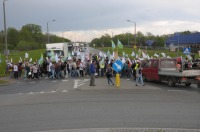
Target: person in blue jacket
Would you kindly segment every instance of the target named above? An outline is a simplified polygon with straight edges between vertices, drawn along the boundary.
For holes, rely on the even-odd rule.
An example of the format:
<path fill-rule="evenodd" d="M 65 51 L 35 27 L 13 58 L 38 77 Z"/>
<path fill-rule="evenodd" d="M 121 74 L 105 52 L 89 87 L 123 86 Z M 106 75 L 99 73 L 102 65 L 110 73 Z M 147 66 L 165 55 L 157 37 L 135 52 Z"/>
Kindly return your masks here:
<path fill-rule="evenodd" d="M 95 76 L 96 70 L 95 65 L 96 61 L 94 59 L 90 65 L 90 74 L 91 78 L 90 82 L 90 86 L 96 86 L 95 83 Z"/>

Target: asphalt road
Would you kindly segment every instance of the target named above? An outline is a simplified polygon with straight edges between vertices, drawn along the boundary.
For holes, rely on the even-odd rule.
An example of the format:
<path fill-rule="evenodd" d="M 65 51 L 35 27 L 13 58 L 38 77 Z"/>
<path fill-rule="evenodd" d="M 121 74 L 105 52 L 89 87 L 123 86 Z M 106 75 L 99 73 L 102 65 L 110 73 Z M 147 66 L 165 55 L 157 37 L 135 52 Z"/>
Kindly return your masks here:
<path fill-rule="evenodd" d="M 183 129 L 187 131 L 200 131 L 200 89 L 196 88 L 196 84 L 189 87 L 183 85 L 179 85 L 175 87 L 168 87 L 167 83 L 149 82 L 145 83 L 145 86 L 135 86 L 135 81 L 128 79 L 121 79 L 121 84 L 120 88 L 107 84 L 106 78 L 96 78 L 96 86 L 92 87 L 89 86 L 89 77 L 72 79 L 68 78 L 55 80 L 50 80 L 45 77 L 39 80 L 12 80 L 11 84 L 4 86 L 0 86 L 0 132 L 28 132 L 32 131 L 71 132 L 104 132 L 110 128 L 115 128 L 117 132 L 131 132 L 130 128 L 139 128 L 140 131 L 143 128 L 160 128 L 155 131 L 166 128 L 170 130 L 179 129 Z M 90 48 L 90 51 L 98 53 L 98 51 Z M 108 132 L 116 132 L 112 129 Z M 126 128 L 128 129 L 118 130 L 121 128 Z M 89 129 L 91 128 L 99 128 L 97 129 Z"/>
<path fill-rule="evenodd" d="M 30 81 L 22 80 L 18 80 L 9 85 L 0 87 L 0 131 L 11 132 L 43 131 L 54 130 L 58 131 L 66 129 L 100 128 L 172 128 L 195 129 L 200 129 L 200 90 L 193 85 L 189 88 L 182 85 L 173 88 L 168 87 L 166 83 L 147 82 L 145 86 L 135 86 L 133 81 L 128 79 L 121 79 L 121 84 L 120 89 L 106 83 L 106 78 L 96 78 L 96 87 L 89 87 L 89 82 L 88 78 L 79 78 L 75 79 L 52 80 L 46 79 Z"/>

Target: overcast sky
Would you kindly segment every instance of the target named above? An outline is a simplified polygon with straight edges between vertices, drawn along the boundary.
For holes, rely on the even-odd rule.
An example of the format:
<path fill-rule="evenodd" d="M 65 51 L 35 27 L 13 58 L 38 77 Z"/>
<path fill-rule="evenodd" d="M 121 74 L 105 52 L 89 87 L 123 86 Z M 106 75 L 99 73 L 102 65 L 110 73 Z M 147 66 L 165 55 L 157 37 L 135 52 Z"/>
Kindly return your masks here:
<path fill-rule="evenodd" d="M 106 33 L 116 35 L 116 34 L 129 32 L 134 33 L 134 23 L 127 22 L 128 19 L 136 23 L 137 31 L 140 31 L 144 33 L 150 32 L 155 35 L 159 35 L 173 33 L 177 31 L 183 31 L 187 30 L 194 31 L 200 31 L 200 0 L 131 0 L 9 0 L 5 2 L 6 4 L 6 13 L 7 27 L 14 27 L 17 29 L 21 29 L 22 26 L 30 23 L 35 24 L 42 26 L 42 31 L 45 32 L 47 31 L 47 22 L 55 19 L 55 22 L 49 22 L 49 32 L 57 35 L 62 36 L 62 31 L 64 36 L 65 37 L 71 39 L 72 41 L 76 41 L 80 40 L 85 41 L 89 41 L 95 37 L 98 37 Z M 0 30 L 4 29 L 3 28 L 3 0 L 0 0 L 0 17 Z"/>

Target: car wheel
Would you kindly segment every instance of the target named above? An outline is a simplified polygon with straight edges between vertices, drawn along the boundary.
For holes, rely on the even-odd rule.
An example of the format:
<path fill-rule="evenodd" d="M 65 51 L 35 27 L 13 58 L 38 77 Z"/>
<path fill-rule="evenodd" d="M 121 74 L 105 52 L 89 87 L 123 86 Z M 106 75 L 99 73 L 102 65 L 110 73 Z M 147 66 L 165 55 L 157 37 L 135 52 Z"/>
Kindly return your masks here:
<path fill-rule="evenodd" d="M 175 85 L 175 84 L 172 78 L 169 78 L 168 80 L 168 84 L 170 87 L 174 87 Z"/>
<path fill-rule="evenodd" d="M 190 86 L 192 84 L 190 83 L 185 83 L 185 86 Z"/>

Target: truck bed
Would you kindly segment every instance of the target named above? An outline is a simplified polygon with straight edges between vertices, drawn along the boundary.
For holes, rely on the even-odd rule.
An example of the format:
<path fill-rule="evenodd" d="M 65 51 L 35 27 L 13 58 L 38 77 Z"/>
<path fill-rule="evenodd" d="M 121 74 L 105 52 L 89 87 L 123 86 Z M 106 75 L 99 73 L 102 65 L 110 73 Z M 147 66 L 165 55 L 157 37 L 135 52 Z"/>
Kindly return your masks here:
<path fill-rule="evenodd" d="M 185 70 L 181 72 L 179 70 L 175 69 L 164 69 L 166 70 L 162 70 L 158 71 L 158 75 L 172 76 L 177 77 L 189 77 L 200 76 L 200 70 L 195 70 L 193 69 L 189 70 Z"/>

